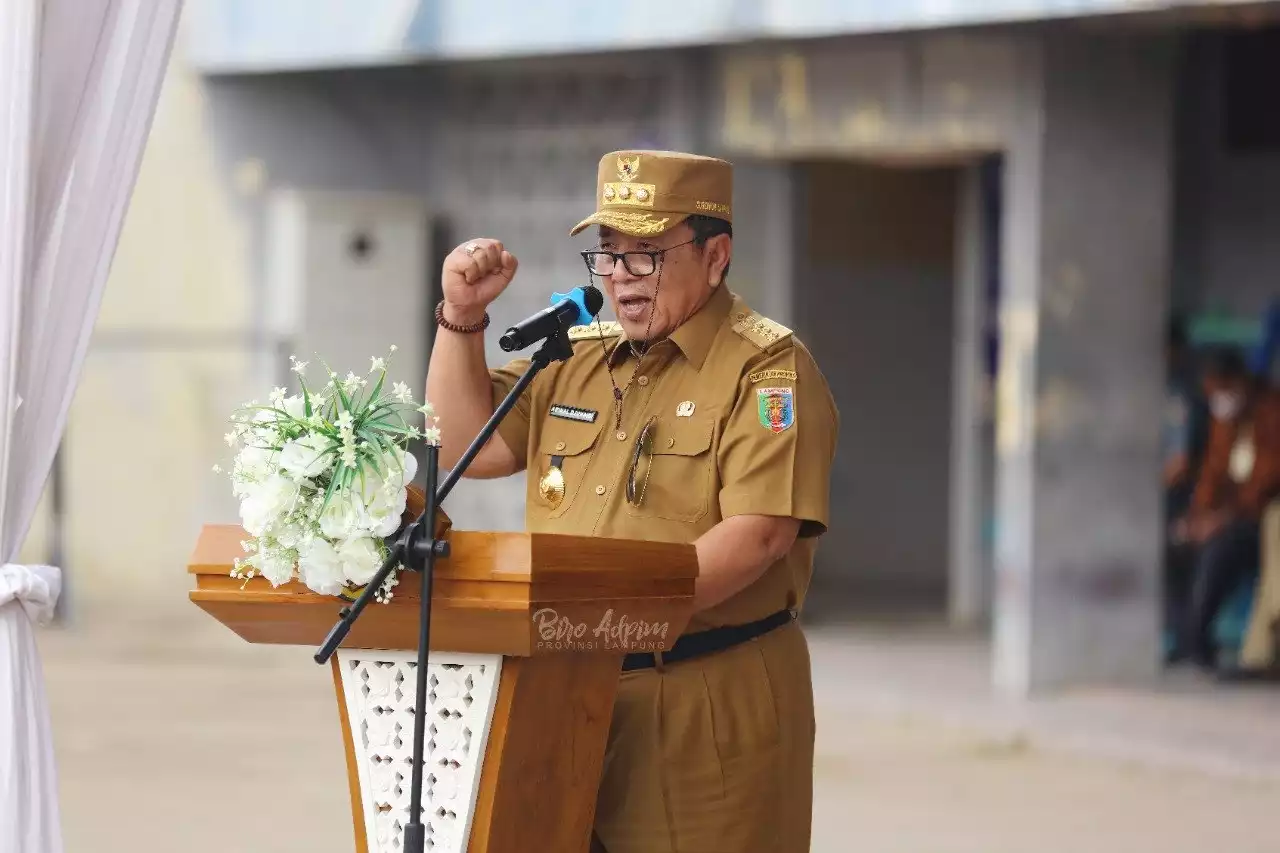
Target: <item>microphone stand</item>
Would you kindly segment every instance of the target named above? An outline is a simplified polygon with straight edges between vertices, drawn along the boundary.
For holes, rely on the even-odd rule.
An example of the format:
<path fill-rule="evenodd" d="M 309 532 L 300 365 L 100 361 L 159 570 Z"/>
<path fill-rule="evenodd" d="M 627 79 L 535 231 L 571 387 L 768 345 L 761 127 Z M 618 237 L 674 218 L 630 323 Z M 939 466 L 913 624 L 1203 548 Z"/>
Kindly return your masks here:
<path fill-rule="evenodd" d="M 425 827 L 421 820 L 425 729 L 425 714 L 432 592 L 432 576 L 435 559 L 449 557 L 448 542 L 435 538 L 437 510 L 539 371 L 556 361 L 567 360 L 573 353 L 566 329 L 562 326 L 557 333 L 547 338 L 531 358 L 531 363 L 437 489 L 439 447 L 435 445 L 426 446 L 425 508 L 421 515 L 403 529 L 391 547 L 388 557 L 354 602 L 340 611 L 340 618 L 313 658 L 319 665 L 327 662 L 397 564 L 422 574 L 420 601 L 420 626 L 417 653 L 413 755 L 410 793 L 409 822 L 404 829 L 403 850 L 407 853 L 424 853 Z"/>

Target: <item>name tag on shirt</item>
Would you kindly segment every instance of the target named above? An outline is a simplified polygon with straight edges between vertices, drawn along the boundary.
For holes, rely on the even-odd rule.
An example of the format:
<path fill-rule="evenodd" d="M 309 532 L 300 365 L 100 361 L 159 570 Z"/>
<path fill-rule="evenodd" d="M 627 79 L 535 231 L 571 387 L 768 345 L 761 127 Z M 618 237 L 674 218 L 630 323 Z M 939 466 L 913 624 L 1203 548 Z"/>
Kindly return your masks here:
<path fill-rule="evenodd" d="M 559 418 L 588 423 L 594 423 L 598 415 L 596 411 L 577 407 L 558 404 L 553 404 L 550 408 L 550 416 Z"/>

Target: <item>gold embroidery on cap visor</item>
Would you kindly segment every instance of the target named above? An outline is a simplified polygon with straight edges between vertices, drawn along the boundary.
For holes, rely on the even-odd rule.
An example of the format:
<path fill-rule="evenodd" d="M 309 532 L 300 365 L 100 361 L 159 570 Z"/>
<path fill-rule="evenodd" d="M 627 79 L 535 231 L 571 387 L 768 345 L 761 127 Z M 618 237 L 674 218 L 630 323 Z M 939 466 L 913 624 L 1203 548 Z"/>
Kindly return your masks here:
<path fill-rule="evenodd" d="M 591 225 L 604 226 L 632 236 L 652 236 L 663 232 L 685 220 L 688 215 L 662 216 L 645 212 L 621 210 L 602 210 L 585 219 L 572 230 L 570 234 L 575 235 Z"/>

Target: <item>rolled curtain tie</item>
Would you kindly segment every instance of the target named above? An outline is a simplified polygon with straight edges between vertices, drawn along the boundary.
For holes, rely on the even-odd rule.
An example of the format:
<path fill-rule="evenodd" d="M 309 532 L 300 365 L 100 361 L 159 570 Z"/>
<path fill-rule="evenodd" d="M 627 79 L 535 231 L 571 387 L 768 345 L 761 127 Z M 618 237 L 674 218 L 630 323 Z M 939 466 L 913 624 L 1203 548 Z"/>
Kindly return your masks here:
<path fill-rule="evenodd" d="M 16 600 L 34 624 L 43 625 L 51 621 L 61 589 L 61 570 L 55 567 L 46 565 L 28 565 L 7 563 L 0 567 L 0 606 Z"/>

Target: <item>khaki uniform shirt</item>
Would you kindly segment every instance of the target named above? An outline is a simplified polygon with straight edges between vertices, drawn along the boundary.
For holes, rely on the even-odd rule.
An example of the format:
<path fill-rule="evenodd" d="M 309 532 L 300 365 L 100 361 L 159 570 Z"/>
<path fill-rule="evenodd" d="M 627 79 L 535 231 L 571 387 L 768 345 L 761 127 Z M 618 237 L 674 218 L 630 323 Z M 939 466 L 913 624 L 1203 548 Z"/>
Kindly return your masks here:
<path fill-rule="evenodd" d="M 498 430 L 527 470 L 526 524 L 529 531 L 691 543 L 726 517 L 743 514 L 795 517 L 803 524 L 790 552 L 738 594 L 694 616 L 687 631 L 751 622 L 786 608 L 799 610 L 810 582 L 816 538 L 828 525 L 829 480 L 838 426 L 836 409 L 827 385 L 807 350 L 785 329 L 756 314 L 722 286 L 698 313 L 637 360 L 615 323 L 577 338 L 572 358 L 543 369 Z M 791 623 L 749 643 L 673 665 L 627 672 L 620 677 L 598 796 L 593 850 L 611 853 L 808 853 L 810 840 L 814 733 L 813 697 L 807 646 L 798 625 Z M 529 364 L 523 358 L 491 373 L 495 403 L 503 398 Z M 540 487 L 553 466 L 563 478 L 563 491 Z M 617 386 L 625 389 L 619 424 L 606 354 Z"/>
<path fill-rule="evenodd" d="M 785 608 L 799 608 L 810 583 L 815 538 L 828 524 L 830 474 L 839 420 L 827 383 L 807 350 L 786 329 L 756 314 L 722 286 L 699 312 L 637 360 L 614 324 L 602 343 L 598 333 L 575 341 L 573 358 L 544 368 L 499 427 L 501 437 L 527 469 L 526 522 L 528 531 L 690 543 L 728 516 L 749 514 L 793 517 L 802 521 L 801 533 L 790 553 L 748 588 L 719 605 L 695 615 L 687 630 L 750 622 Z M 529 365 L 521 358 L 492 373 L 496 405 Z M 538 485 L 554 462 L 559 463 L 565 490 L 558 503 L 545 499 Z M 621 426 L 615 422 L 614 391 L 604 359 L 607 352 L 617 386 L 624 389 Z M 646 448 L 637 455 L 637 439 L 647 423 Z M 633 483 L 634 500 L 627 500 L 628 479 Z"/>

